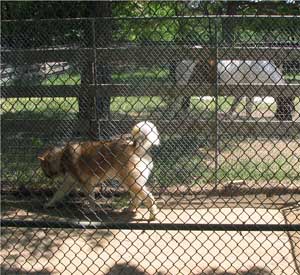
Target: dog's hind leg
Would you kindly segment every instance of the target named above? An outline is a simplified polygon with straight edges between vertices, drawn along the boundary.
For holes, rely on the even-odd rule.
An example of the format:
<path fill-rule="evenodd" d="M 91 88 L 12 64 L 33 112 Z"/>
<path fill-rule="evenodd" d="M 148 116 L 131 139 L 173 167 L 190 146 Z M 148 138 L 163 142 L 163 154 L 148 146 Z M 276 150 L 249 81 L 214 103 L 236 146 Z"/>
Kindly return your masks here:
<path fill-rule="evenodd" d="M 136 186 L 132 188 L 140 189 L 136 195 L 137 195 L 139 199 L 143 202 L 148 209 L 150 213 L 149 220 L 155 220 L 156 216 L 158 212 L 158 209 L 156 205 L 155 200 L 153 196 L 150 191 L 149 192 L 145 186 L 141 187 L 140 186 Z"/>
<path fill-rule="evenodd" d="M 79 182 L 78 180 L 78 185 L 81 191 L 83 192 L 89 203 L 90 207 L 94 207 L 94 209 L 90 208 L 93 210 L 102 210 L 103 212 L 103 207 L 99 204 L 97 202 L 94 193 L 93 195 L 93 191 L 98 182 L 102 182 L 104 180 L 97 177 L 90 177 L 86 179 L 81 178 Z"/>
<path fill-rule="evenodd" d="M 80 183 L 80 187 L 83 192 L 85 196 L 88 200 L 90 205 L 92 206 L 92 205 L 96 207 L 97 208 L 101 208 L 101 207 L 95 200 L 95 194 L 93 194 L 94 186 L 94 185 L 88 183 L 83 185 L 81 184 Z"/>
<path fill-rule="evenodd" d="M 75 186 L 75 181 L 71 175 L 66 175 L 64 181 L 63 185 L 58 189 L 50 201 L 43 206 L 46 208 L 50 208 L 55 206 L 55 204 L 62 200 Z"/>
<path fill-rule="evenodd" d="M 155 200 L 153 196 L 150 191 L 148 191 L 145 185 L 140 185 L 138 182 L 138 177 L 137 179 L 132 176 L 128 176 L 124 181 L 123 183 L 127 186 L 129 190 L 136 197 L 132 200 L 138 203 L 143 202 L 150 212 L 150 215 L 149 220 L 155 220 L 156 216 L 158 212 L 158 209 L 155 203 Z"/>
<path fill-rule="evenodd" d="M 155 200 L 151 192 L 147 190 L 144 191 L 147 197 L 144 200 L 145 205 L 147 206 L 150 212 L 150 215 L 149 220 L 155 220 L 158 213 L 158 209 L 156 205 Z M 145 188 L 144 186 L 143 188 Z"/>

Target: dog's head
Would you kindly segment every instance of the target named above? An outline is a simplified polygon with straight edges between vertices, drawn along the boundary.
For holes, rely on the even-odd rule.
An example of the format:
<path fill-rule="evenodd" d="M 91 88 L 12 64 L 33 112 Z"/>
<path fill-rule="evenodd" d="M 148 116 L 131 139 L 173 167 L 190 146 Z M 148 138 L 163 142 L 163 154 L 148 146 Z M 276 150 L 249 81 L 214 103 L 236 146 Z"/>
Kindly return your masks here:
<path fill-rule="evenodd" d="M 62 159 L 63 151 L 64 147 L 54 146 L 45 150 L 42 154 L 38 156 L 39 162 L 40 160 L 41 167 L 44 173 L 47 177 L 52 178 L 57 176 L 62 173 L 61 164 L 61 157 Z"/>

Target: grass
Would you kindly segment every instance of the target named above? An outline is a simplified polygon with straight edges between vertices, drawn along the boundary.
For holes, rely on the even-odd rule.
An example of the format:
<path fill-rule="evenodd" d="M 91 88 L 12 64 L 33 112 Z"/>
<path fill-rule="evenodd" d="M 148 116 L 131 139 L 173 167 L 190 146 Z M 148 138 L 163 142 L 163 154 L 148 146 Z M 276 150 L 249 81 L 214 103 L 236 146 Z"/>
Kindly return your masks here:
<path fill-rule="evenodd" d="M 66 119 L 73 118 L 79 111 L 79 107 L 77 98 L 18 98 L 20 99 L 11 98 L 9 99 L 0 99 L 2 114 L 2 119 L 31 119 L 35 120 L 44 119 Z M 167 101 L 163 98 L 158 96 L 146 96 L 138 97 L 132 96 L 130 97 L 112 97 L 110 110 L 112 114 L 130 116 L 134 117 L 141 116 L 151 116 L 159 115 L 164 116 L 164 111 L 168 111 Z M 197 97 L 191 97 L 191 105 L 188 113 L 190 117 L 204 118 L 211 118 L 215 113 L 216 105 L 214 99 L 205 99 Z M 233 102 L 233 97 L 218 97 L 218 110 L 222 112 L 227 112 L 230 108 Z M 255 111 L 256 111 L 262 114 L 267 111 L 271 111 L 274 113 L 276 109 L 276 104 L 269 105 L 263 102 L 255 105 Z M 243 110 L 245 105 L 245 101 L 241 101 L 237 108 L 239 112 Z M 300 112 L 299 98 L 295 99 L 296 112 Z"/>
<path fill-rule="evenodd" d="M 1 99 L 2 119 L 12 119 L 16 118 L 29 119 L 35 119 L 33 120 L 52 118 L 52 119 L 63 118 L 67 118 L 75 114 L 77 114 L 79 109 L 78 104 L 78 100 L 75 98 L 17 98 L 11 98 L 9 99 Z"/>
<path fill-rule="evenodd" d="M 152 97 L 146 96 L 142 96 L 144 97 L 115 97 L 111 99 L 111 112 L 114 113 L 124 114 L 129 115 L 136 116 L 149 113 L 158 108 L 158 106 L 162 107 L 165 106 L 165 102 L 163 101 L 161 97 L 157 96 Z"/>
<path fill-rule="evenodd" d="M 198 185 L 202 185 L 208 182 L 213 182 L 217 175 L 219 181 L 224 182 L 236 180 L 255 181 L 261 182 L 272 181 L 280 182 L 284 180 L 292 182 L 300 179 L 300 169 L 299 162 L 294 155 L 300 153 L 298 146 L 298 141 L 264 141 L 250 140 L 246 141 L 242 140 L 236 143 L 228 140 L 221 144 L 221 149 L 218 154 L 219 156 L 217 167 L 215 161 L 216 159 L 214 150 L 211 150 L 211 145 L 206 145 L 204 136 L 202 139 L 194 137 L 189 139 L 185 137 L 180 140 L 167 141 L 163 142 L 162 147 L 155 156 L 155 167 L 154 172 L 156 180 L 161 186 L 179 185 L 183 184 L 189 186 Z M 255 153 L 255 157 L 246 154 L 250 149 Z M 267 157 L 262 154 L 268 152 Z"/>
<path fill-rule="evenodd" d="M 169 69 L 165 68 L 158 68 L 155 67 L 151 68 L 141 68 L 137 70 L 133 71 L 121 71 L 117 73 L 112 74 L 112 81 L 115 83 L 119 83 L 131 81 L 129 82 L 133 83 L 143 81 L 143 82 L 147 82 L 152 81 L 159 82 L 163 81 L 167 79 L 169 75 Z"/>
<path fill-rule="evenodd" d="M 81 83 L 81 78 L 79 73 L 73 73 L 69 74 L 65 73 L 64 74 L 58 75 L 52 75 L 46 76 L 46 77 L 42 82 L 41 84 L 44 86 L 55 85 L 80 85 Z"/>
<path fill-rule="evenodd" d="M 300 74 L 294 74 L 290 73 L 284 76 L 285 81 L 286 80 L 293 81 L 300 81 Z"/>
<path fill-rule="evenodd" d="M 292 182 L 300 179 L 299 174 L 297 167 L 292 167 L 288 163 L 289 157 L 283 156 L 265 162 L 261 161 L 253 161 L 250 159 L 242 160 L 237 163 L 233 165 L 226 163 L 221 164 L 218 175 L 219 180 L 229 181 L 236 180 L 236 179 L 241 180 L 248 181 L 246 180 L 265 182 L 273 180 L 279 182 L 284 180 L 288 180 Z"/>

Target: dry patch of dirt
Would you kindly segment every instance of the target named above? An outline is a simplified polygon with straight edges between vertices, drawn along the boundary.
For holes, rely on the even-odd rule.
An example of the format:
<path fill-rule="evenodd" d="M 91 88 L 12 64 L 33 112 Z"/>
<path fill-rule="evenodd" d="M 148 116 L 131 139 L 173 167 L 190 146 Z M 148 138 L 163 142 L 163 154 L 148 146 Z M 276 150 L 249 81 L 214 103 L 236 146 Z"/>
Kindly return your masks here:
<path fill-rule="evenodd" d="M 219 231 L 196 231 L 134 230 L 83 230 L 3 228 L 2 233 L 2 247 L 0 260 L 3 271 L 17 270 L 21 272 L 43 272 L 47 274 L 147 274 L 227 274 L 236 274 L 293 275 L 298 273 L 295 256 L 299 255 L 296 247 L 299 242 L 299 233 L 293 231 L 289 235 L 283 232 L 251 232 Z M 241 209 L 221 209 L 178 211 L 180 210 L 161 210 L 158 219 L 165 219 L 165 222 L 184 223 L 193 223 L 211 218 L 211 223 L 226 223 L 225 216 L 233 222 L 237 221 L 237 217 L 247 220 L 251 217 L 251 223 L 265 222 L 274 223 L 286 223 L 285 218 L 281 212 L 277 210 L 270 211 L 267 219 L 260 219 L 265 214 L 265 210 Z"/>

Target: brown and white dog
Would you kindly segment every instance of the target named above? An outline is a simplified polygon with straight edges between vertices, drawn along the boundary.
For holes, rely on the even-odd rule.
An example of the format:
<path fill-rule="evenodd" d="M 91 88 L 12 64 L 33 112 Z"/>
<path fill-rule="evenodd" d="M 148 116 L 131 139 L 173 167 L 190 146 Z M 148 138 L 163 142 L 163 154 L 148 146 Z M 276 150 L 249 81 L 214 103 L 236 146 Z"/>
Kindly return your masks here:
<path fill-rule="evenodd" d="M 132 140 L 128 141 L 121 138 L 109 141 L 96 141 L 73 143 L 69 143 L 64 146 L 54 146 L 42 153 L 38 158 L 40 161 L 43 172 L 48 177 L 53 178 L 57 176 L 64 175 L 64 182 L 45 207 L 52 207 L 74 188 L 78 184 L 88 197 L 98 182 L 103 182 L 108 179 L 116 179 L 129 191 L 132 198 L 129 210 L 135 212 L 142 202 L 150 210 L 150 220 L 154 220 L 158 210 L 155 203 L 154 197 L 146 187 L 146 184 L 153 168 L 153 162 L 151 157 L 148 152 L 153 145 L 159 145 L 159 135 L 157 129 L 153 123 L 145 121 L 135 125 L 132 130 Z"/>

